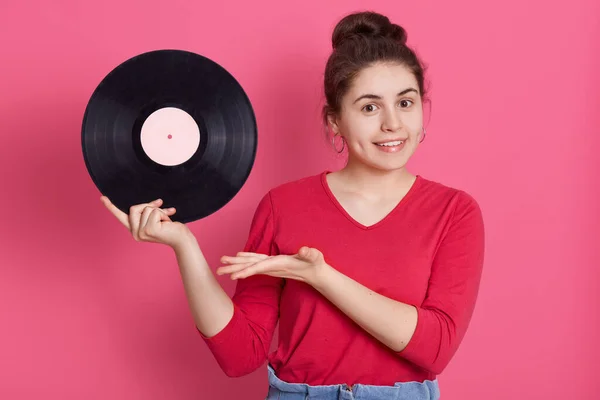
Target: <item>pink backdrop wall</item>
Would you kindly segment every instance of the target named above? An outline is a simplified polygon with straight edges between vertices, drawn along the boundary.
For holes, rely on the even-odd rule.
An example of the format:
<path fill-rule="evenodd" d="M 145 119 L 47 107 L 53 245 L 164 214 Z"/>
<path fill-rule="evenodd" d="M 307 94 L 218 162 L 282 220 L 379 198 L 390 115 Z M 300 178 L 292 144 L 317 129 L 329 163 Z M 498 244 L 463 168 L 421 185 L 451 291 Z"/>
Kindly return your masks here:
<path fill-rule="evenodd" d="M 411 163 L 413 172 L 471 191 L 483 208 L 487 229 L 487 260 L 478 304 L 467 338 L 440 380 L 444 400 L 566 399 L 595 398 L 598 392 L 599 260 L 599 143 L 600 2 L 593 0 L 559 2 L 508 0 L 493 3 L 471 0 L 448 2 L 355 1 L 331 2 L 305 0 L 302 6 L 280 2 L 105 1 L 101 2 L 66 1 L 56 2 L 4 0 L 0 4 L 0 172 L 1 176 L 0 281 L 0 399 L 200 399 L 265 398 L 266 369 L 238 379 L 226 378 L 195 332 L 172 252 L 163 246 L 137 243 L 100 204 L 97 190 L 85 170 L 80 147 L 80 125 L 87 100 L 104 75 L 124 60 L 141 52 L 163 48 L 178 48 L 198 52 L 222 64 L 239 80 L 252 100 L 258 119 L 260 144 L 254 170 L 240 194 L 216 215 L 190 224 L 213 267 L 221 255 L 241 249 L 257 201 L 272 185 L 341 165 L 323 139 L 320 125 L 321 79 L 333 25 L 343 14 L 369 6 L 408 28 L 409 39 L 429 65 L 433 105 L 427 140 Z M 224 276 L 221 280 L 230 294 L 234 287 Z"/>

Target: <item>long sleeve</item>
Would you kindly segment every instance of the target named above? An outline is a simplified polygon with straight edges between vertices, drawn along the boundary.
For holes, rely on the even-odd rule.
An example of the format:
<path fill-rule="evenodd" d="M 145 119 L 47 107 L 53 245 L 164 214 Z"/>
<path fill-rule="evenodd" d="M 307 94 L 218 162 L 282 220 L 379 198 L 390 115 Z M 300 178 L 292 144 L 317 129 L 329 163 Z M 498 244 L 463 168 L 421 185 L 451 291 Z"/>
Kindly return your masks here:
<path fill-rule="evenodd" d="M 283 279 L 262 275 L 256 275 L 245 279 L 238 280 L 232 300 L 234 305 L 234 311 L 232 319 L 220 332 L 209 338 L 198 331 L 207 344 L 218 363 L 227 376 L 234 377 L 242 376 L 252 372 L 262 365 L 266 360 L 279 314 L 279 301 L 281 290 L 283 286 Z M 254 252 L 271 255 L 277 254 L 277 249 L 273 241 L 275 225 L 271 195 L 269 193 L 263 197 L 258 206 L 252 221 L 248 238 L 244 251 Z"/>
<path fill-rule="evenodd" d="M 481 278 L 484 255 L 484 229 L 481 211 L 475 200 L 464 192 L 460 192 L 452 219 L 435 255 L 426 296 L 422 304 L 416 305 L 418 316 L 416 329 L 406 348 L 397 354 L 432 373 L 441 374 L 457 350 L 464 336 L 473 313 Z"/>

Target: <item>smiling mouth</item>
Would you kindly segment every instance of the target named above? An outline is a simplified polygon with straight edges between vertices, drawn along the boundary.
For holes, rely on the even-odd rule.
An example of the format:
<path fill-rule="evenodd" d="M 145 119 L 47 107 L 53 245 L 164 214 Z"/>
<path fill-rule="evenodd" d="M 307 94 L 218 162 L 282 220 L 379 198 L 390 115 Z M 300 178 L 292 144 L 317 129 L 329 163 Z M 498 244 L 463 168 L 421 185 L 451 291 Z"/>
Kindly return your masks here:
<path fill-rule="evenodd" d="M 397 140 L 393 141 L 389 141 L 377 143 L 373 143 L 381 147 L 391 147 L 398 146 L 404 143 L 404 140 Z"/>

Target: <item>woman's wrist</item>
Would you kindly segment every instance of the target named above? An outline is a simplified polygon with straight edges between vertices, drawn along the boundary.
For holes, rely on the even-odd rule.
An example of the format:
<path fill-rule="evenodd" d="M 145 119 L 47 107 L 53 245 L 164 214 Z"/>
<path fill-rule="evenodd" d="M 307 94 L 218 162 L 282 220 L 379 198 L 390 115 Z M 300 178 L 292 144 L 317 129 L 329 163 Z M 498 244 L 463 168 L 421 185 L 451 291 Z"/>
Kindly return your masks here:
<path fill-rule="evenodd" d="M 186 225 L 181 226 L 182 232 L 179 239 L 171 245 L 172 249 L 177 253 L 186 251 L 194 247 L 199 245 L 195 236 L 189 229 Z"/>
<path fill-rule="evenodd" d="M 325 287 L 330 278 L 335 271 L 333 267 L 326 263 L 319 263 L 315 268 L 313 276 L 308 283 L 315 289 L 320 292 L 325 289 Z"/>

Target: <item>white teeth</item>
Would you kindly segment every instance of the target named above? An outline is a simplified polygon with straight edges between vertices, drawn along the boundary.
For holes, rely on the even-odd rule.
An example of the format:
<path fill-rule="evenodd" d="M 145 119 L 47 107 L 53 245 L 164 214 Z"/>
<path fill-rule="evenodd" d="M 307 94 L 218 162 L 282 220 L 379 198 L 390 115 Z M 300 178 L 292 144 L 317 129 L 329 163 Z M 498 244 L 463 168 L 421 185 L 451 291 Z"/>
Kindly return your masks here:
<path fill-rule="evenodd" d="M 389 142 L 378 144 L 378 146 L 384 146 L 388 147 L 397 146 L 403 143 L 403 141 L 392 141 L 394 142 Z"/>

